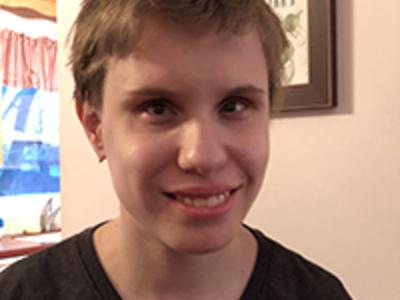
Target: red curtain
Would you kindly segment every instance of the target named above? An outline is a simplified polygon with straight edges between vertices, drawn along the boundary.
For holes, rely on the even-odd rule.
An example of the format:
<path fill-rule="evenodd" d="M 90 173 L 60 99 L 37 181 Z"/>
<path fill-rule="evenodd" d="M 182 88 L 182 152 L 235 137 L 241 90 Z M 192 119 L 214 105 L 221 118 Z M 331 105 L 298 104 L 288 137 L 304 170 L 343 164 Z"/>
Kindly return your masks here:
<path fill-rule="evenodd" d="M 0 78 L 3 78 L 3 84 L 16 87 L 23 88 L 34 87 L 38 89 L 49 91 L 53 91 L 57 90 L 56 78 L 55 73 L 57 50 L 57 42 L 44 37 L 33 39 L 28 36 L 8 30 L 4 30 L 0 32 Z"/>

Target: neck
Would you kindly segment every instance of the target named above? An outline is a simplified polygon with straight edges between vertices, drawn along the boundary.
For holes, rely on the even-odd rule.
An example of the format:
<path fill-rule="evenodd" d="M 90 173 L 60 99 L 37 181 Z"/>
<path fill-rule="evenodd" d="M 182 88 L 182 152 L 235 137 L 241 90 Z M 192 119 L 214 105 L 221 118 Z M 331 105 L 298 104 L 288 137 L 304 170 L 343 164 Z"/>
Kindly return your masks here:
<path fill-rule="evenodd" d="M 256 241 L 246 229 L 240 228 L 238 233 L 234 239 L 222 249 L 211 253 L 195 255 L 178 253 L 167 247 L 160 245 L 159 241 L 151 240 L 148 236 L 142 237 L 143 233 L 124 223 L 126 221 L 120 218 L 107 224 L 98 230 L 97 239 L 95 233 L 95 243 L 102 263 L 110 280 L 123 299 L 224 299 L 232 299 L 239 298 L 251 274 L 256 259 Z"/>

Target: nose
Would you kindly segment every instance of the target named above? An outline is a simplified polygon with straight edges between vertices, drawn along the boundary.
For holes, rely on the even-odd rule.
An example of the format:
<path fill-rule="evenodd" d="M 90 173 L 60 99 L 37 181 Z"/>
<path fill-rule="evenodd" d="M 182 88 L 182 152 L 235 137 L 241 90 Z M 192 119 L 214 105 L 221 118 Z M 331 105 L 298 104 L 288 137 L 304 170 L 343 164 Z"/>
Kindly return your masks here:
<path fill-rule="evenodd" d="M 211 122 L 207 122 L 198 120 L 190 123 L 183 129 L 180 147 L 178 157 L 178 164 L 181 170 L 188 171 L 192 171 L 202 176 L 206 176 L 222 168 L 227 161 L 227 154 L 223 140 L 223 129 L 219 128 Z"/>

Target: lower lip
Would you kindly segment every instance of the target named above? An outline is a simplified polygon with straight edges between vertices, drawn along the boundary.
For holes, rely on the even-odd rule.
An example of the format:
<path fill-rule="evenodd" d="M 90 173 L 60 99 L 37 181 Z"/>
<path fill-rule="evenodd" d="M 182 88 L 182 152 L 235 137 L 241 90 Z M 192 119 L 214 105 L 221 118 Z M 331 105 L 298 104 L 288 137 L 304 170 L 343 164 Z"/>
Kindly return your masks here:
<path fill-rule="evenodd" d="M 184 205 L 184 204 L 178 201 L 172 201 L 173 205 L 174 203 L 178 209 L 188 215 L 195 218 L 212 218 L 219 217 L 224 215 L 232 208 L 234 200 L 234 197 L 235 193 L 231 193 L 223 203 L 217 206 L 213 207 L 197 207 Z"/>

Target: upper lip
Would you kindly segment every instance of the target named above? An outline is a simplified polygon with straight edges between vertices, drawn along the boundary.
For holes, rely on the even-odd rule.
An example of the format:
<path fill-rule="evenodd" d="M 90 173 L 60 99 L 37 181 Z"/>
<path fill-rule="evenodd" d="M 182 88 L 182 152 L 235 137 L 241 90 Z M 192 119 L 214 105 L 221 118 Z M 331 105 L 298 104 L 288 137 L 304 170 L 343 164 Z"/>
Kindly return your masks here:
<path fill-rule="evenodd" d="M 240 186 L 226 185 L 198 185 L 196 186 L 186 186 L 186 187 L 169 190 L 165 193 L 169 196 L 174 196 L 178 195 L 184 197 L 209 197 L 228 192 L 232 192 L 237 190 Z"/>

